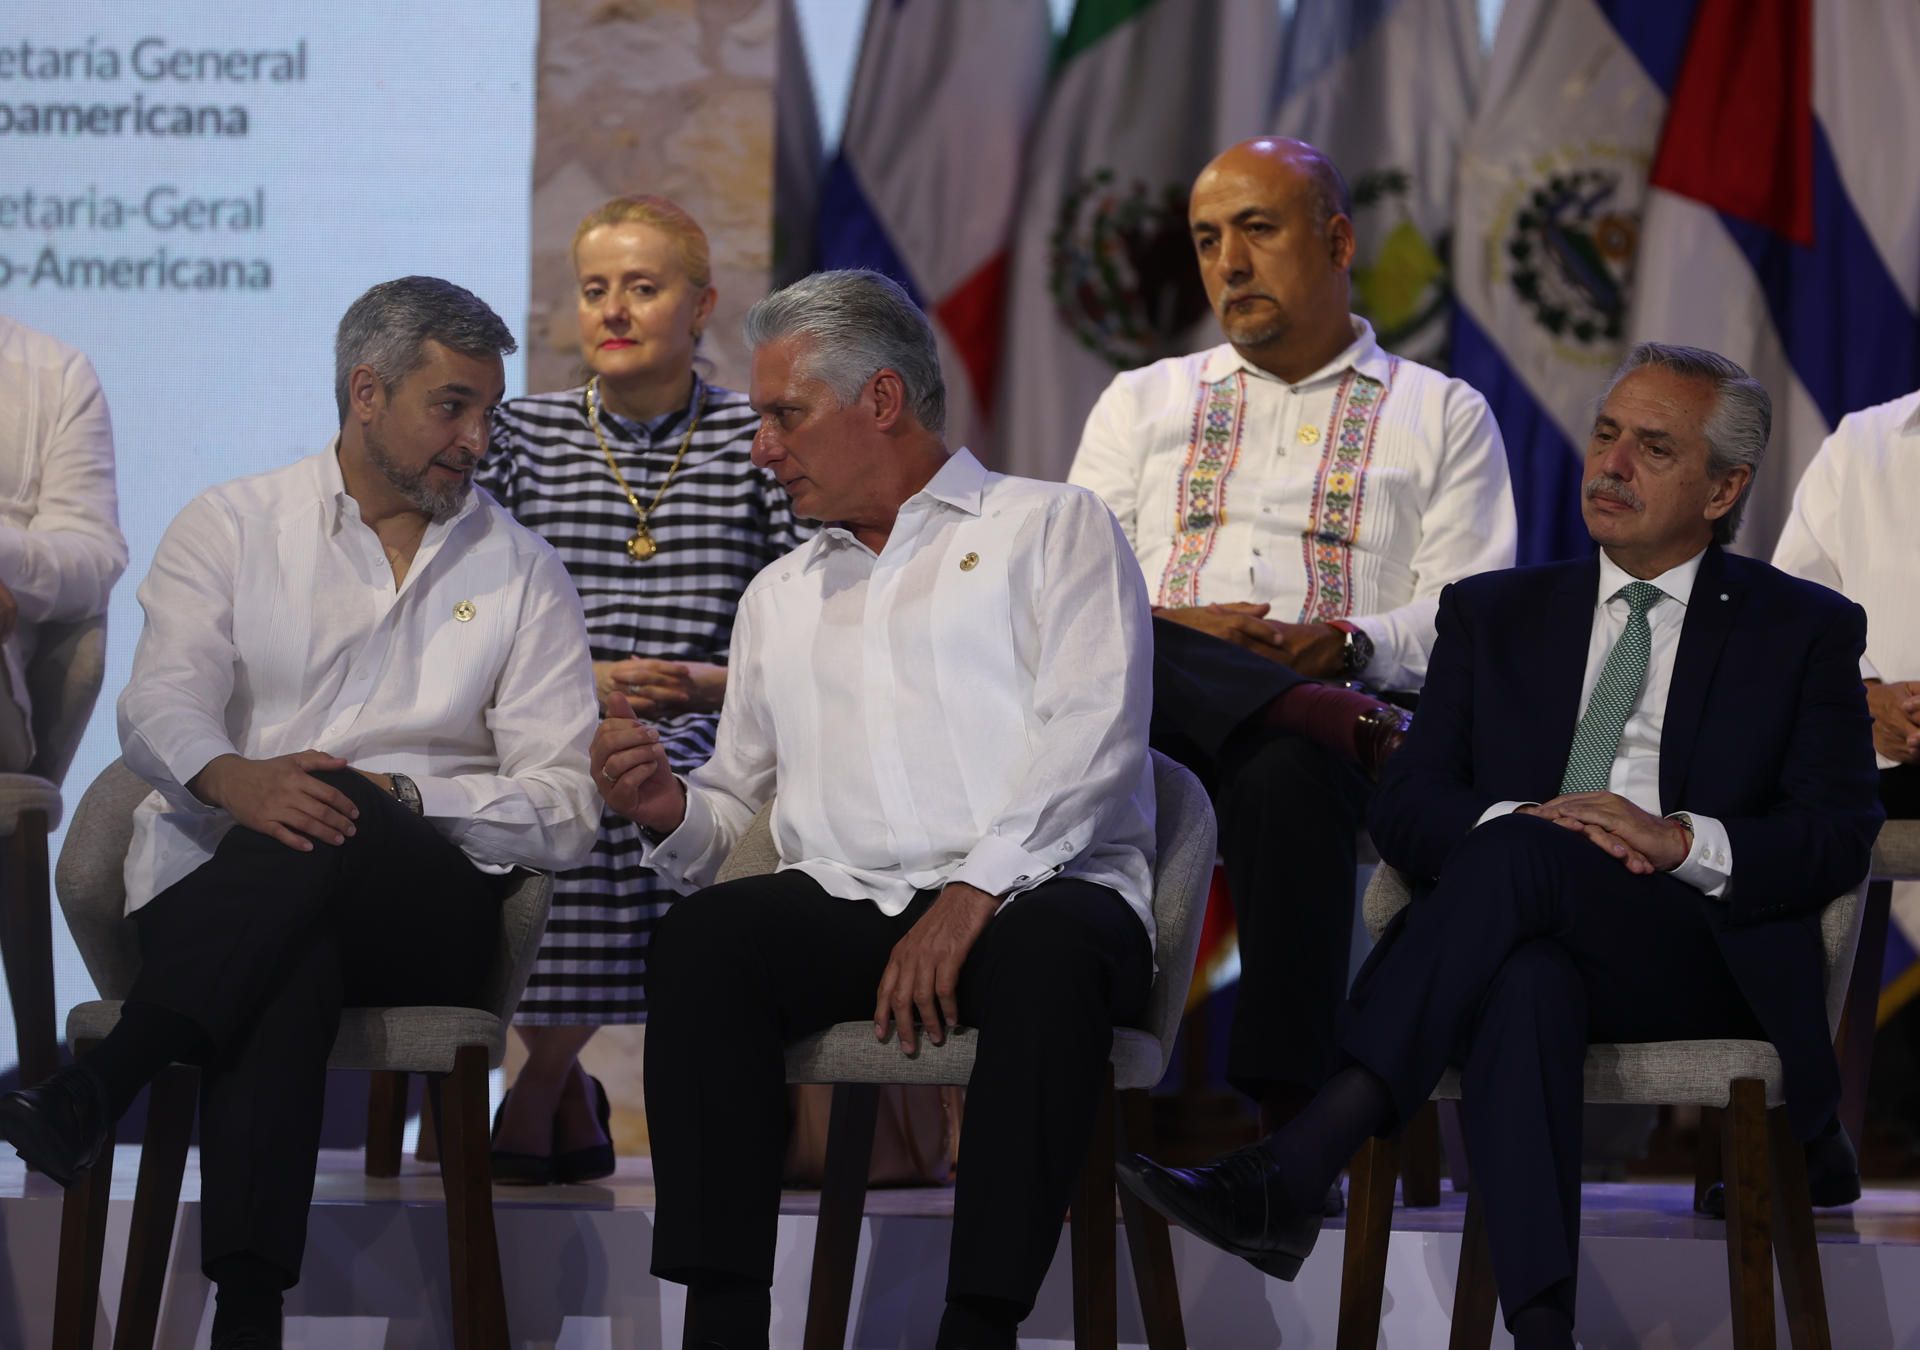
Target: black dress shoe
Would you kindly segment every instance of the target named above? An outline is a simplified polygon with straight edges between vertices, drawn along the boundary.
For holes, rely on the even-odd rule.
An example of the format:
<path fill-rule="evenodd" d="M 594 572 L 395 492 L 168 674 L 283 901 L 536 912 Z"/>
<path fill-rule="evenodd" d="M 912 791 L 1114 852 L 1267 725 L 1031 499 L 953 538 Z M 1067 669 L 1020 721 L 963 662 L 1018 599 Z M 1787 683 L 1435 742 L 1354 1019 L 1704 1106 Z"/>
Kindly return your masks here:
<path fill-rule="evenodd" d="M 611 1138 L 609 1097 L 601 1081 L 589 1074 L 588 1079 L 597 1097 L 596 1107 L 598 1122 L 608 1142 L 553 1155 L 552 1164 L 553 1179 L 560 1184 L 574 1184 L 595 1181 L 611 1176 L 616 1168 L 616 1158 Z"/>
<path fill-rule="evenodd" d="M 112 1127 L 106 1088 L 91 1072 L 77 1065 L 59 1070 L 36 1087 L 16 1090 L 0 1098 L 0 1140 L 10 1143 L 25 1162 L 63 1187 L 70 1187 L 98 1158 Z"/>
<path fill-rule="evenodd" d="M 555 1161 L 552 1155 L 540 1155 L 503 1151 L 491 1146 L 493 1140 L 497 1140 L 503 1115 L 511 1094 L 510 1089 L 503 1097 L 494 1117 L 490 1139 L 490 1160 L 492 1179 L 495 1183 L 511 1185 L 548 1185 L 554 1181 Z"/>
<path fill-rule="evenodd" d="M 1307 1215 L 1288 1211 L 1280 1201 L 1275 1166 L 1256 1145 L 1226 1155 L 1214 1164 L 1192 1169 L 1169 1169 L 1138 1155 L 1117 1161 L 1116 1172 L 1122 1184 L 1162 1215 L 1215 1246 L 1241 1258 L 1277 1279 L 1293 1280 L 1315 1244 L 1322 1225 L 1324 1201 Z"/>
<path fill-rule="evenodd" d="M 1836 1128 L 1829 1134 L 1817 1138 L 1805 1145 L 1806 1169 L 1810 1201 L 1814 1208 L 1844 1207 L 1857 1201 L 1862 1193 L 1857 1155 L 1844 1129 Z M 1726 1214 L 1725 1187 L 1723 1182 L 1714 1182 L 1698 1207 L 1699 1212 L 1713 1218 L 1725 1220 Z"/>

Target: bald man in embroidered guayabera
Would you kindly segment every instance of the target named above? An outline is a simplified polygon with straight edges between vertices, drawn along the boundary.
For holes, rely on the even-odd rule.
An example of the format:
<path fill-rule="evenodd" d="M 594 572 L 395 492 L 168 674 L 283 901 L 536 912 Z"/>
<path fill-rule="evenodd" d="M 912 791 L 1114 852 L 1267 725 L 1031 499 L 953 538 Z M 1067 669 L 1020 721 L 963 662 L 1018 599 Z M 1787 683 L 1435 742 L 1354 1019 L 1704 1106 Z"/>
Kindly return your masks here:
<path fill-rule="evenodd" d="M 1305 142 L 1268 137 L 1231 146 L 1200 173 L 1190 197 L 1189 221 L 1198 267 L 1227 342 L 1118 376 L 1092 409 L 1069 480 L 1098 492 L 1120 520 L 1155 598 L 1155 744 L 1197 769 L 1213 789 L 1241 944 L 1242 976 L 1228 1074 L 1278 1125 L 1333 1069 L 1334 1012 L 1346 988 L 1358 837 L 1373 775 L 1404 734 L 1400 710 L 1341 681 L 1380 691 L 1418 691 L 1425 677 L 1440 589 L 1468 575 L 1513 564 L 1516 530 L 1503 443 L 1485 400 L 1468 385 L 1382 350 L 1369 323 L 1349 313 L 1355 241 L 1349 190 L 1334 164 Z"/>

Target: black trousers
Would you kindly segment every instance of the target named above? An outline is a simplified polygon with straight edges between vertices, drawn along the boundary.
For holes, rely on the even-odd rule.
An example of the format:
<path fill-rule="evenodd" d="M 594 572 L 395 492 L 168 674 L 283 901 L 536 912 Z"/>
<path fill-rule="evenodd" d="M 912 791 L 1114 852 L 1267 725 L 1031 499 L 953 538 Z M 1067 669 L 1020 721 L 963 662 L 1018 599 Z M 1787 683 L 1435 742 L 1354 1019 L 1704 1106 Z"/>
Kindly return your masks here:
<path fill-rule="evenodd" d="M 1219 844 L 1236 913 L 1241 974 L 1229 1045 L 1228 1080 L 1256 1100 L 1277 1089 L 1314 1090 L 1337 1066 L 1336 1025 L 1348 983 L 1357 859 L 1356 840 L 1365 820 L 1371 785 L 1358 768 L 1304 737 L 1264 728 L 1259 717 L 1273 700 L 1306 678 L 1237 646 L 1169 621 L 1156 619 L 1153 744 L 1194 770 L 1208 786 L 1217 811 Z"/>
<path fill-rule="evenodd" d="M 869 1020 L 890 951 L 936 897 L 923 892 L 903 914 L 889 918 L 871 903 L 833 898 L 806 874 L 789 871 L 715 886 L 673 905 L 656 929 L 650 961 L 652 996 L 644 1071 L 657 1194 L 652 1270 L 657 1277 L 684 1283 L 715 1272 L 771 1283 L 787 1115 L 783 1051 L 789 1044 L 837 1022 Z M 960 1020 L 977 1030 L 977 1057 L 969 1089 L 949 1267 L 948 1296 L 987 1296 L 1030 1309 L 1057 1246 L 1073 1183 L 1083 1164 L 1115 1027 L 1142 1016 L 1153 969 L 1149 940 L 1136 914 L 1110 889 L 1077 880 L 1055 880 L 1013 899 L 991 920 L 962 968 L 958 989 Z"/>
<path fill-rule="evenodd" d="M 1589 1043 L 1718 1038 L 1767 1039 L 1720 953 L 1708 916 L 1714 901 L 1667 875 L 1635 876 L 1584 837 L 1537 818 L 1515 815 L 1491 821 L 1472 830 L 1449 858 L 1436 887 L 1403 910 L 1360 975 L 1341 1038 L 1342 1049 L 1388 1084 L 1402 1123 L 1420 1106 L 1450 1064 L 1464 1069 L 1462 1112 L 1476 1192 L 1484 1203 L 1497 1285 L 1508 1316 L 1562 1280 L 1569 1316 L 1578 1255 L 1583 1063 Z"/>
<path fill-rule="evenodd" d="M 355 772 L 318 774 L 350 797 L 360 810 L 356 833 L 340 848 L 321 843 L 305 854 L 242 826 L 229 831 L 210 860 L 135 912 L 143 962 L 127 1004 L 165 1007 L 198 1025 L 213 1048 L 202 1068 L 200 1113 L 204 1266 L 241 1253 L 267 1260 L 294 1283 L 300 1270 L 318 1150 L 326 1066 L 343 1006 L 477 1005 L 492 961 L 507 879 L 482 872 L 435 830 Z"/>

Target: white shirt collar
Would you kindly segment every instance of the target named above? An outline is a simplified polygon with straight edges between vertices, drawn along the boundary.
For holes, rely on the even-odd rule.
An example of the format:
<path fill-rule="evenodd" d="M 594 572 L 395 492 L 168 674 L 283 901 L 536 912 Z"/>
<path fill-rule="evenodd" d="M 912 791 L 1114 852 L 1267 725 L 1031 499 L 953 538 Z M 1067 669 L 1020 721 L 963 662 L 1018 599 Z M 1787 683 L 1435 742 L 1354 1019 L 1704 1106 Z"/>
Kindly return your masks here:
<path fill-rule="evenodd" d="M 324 451 L 315 457 L 321 494 L 327 508 L 329 532 L 337 532 L 348 515 L 351 503 L 351 519 L 356 523 L 365 523 L 359 513 L 357 502 L 347 490 L 339 460 L 340 437 L 337 432 Z M 436 529 L 443 535 L 478 508 L 480 492 L 476 484 L 471 483 L 458 511 L 444 521 L 429 522 L 427 537 L 433 537 Z"/>
<path fill-rule="evenodd" d="M 975 516 L 980 516 L 989 473 L 966 447 L 962 447 L 953 451 L 928 483 L 902 503 L 902 512 L 913 502 L 928 499 Z M 856 542 L 851 533 L 840 522 L 830 522 L 814 537 L 813 546 L 803 566 L 809 566 L 822 557 L 827 549 L 840 544 Z"/>
<path fill-rule="evenodd" d="M 1389 382 L 1392 360 L 1379 346 L 1374 330 L 1365 318 L 1349 315 L 1354 340 L 1328 363 L 1302 380 L 1286 382 L 1252 363 L 1230 343 L 1212 348 L 1203 364 L 1201 374 L 1203 381 L 1210 384 L 1242 370 L 1255 378 L 1294 389 L 1303 389 L 1344 374 L 1350 369 L 1382 383 Z"/>
<path fill-rule="evenodd" d="M 1684 607 L 1688 604 L 1706 550 L 1703 548 L 1699 553 L 1648 581 L 1668 597 Z M 1599 555 L 1599 575 L 1597 605 L 1604 606 L 1624 587 L 1638 580 L 1616 564 L 1602 549 Z"/>

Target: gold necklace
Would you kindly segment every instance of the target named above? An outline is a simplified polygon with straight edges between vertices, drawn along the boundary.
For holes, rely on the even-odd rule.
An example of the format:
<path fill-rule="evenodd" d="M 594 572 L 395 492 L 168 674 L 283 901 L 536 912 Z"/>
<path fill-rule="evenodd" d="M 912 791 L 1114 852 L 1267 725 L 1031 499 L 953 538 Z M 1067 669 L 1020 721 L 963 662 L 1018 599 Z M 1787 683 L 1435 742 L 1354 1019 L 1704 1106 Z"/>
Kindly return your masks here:
<path fill-rule="evenodd" d="M 632 560 L 645 562 L 660 550 L 648 527 L 649 516 L 658 506 L 685 456 L 704 410 L 706 391 L 703 385 L 688 426 L 665 478 L 649 506 L 643 507 L 619 468 L 602 430 L 597 403 L 597 388 L 599 379 L 597 375 L 590 379 L 585 391 L 586 413 L 595 438 L 610 470 L 637 515 L 637 531 L 626 543 L 626 550 Z"/>

